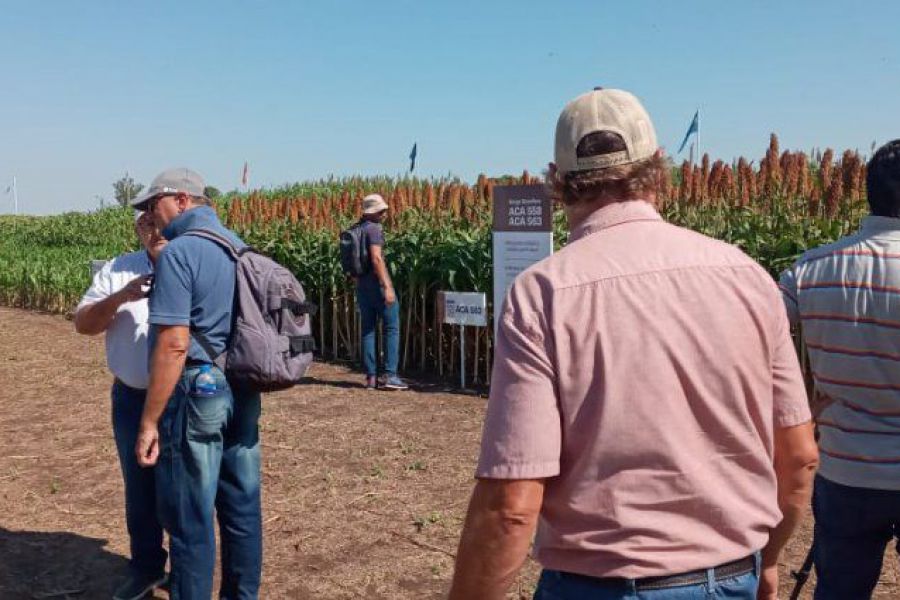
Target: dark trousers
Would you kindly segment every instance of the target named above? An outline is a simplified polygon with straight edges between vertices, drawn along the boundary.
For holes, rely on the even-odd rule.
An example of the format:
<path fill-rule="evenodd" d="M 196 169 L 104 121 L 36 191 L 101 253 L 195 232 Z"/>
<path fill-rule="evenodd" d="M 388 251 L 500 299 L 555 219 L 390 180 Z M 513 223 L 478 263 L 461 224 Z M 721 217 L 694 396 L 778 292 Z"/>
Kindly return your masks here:
<path fill-rule="evenodd" d="M 878 581 L 887 544 L 900 536 L 900 491 L 893 491 L 843 486 L 817 475 L 815 482 L 813 505 L 815 520 L 815 549 L 814 558 L 817 577 L 817 583 L 814 598 L 818 600 L 863 600 L 869 598 Z M 900 541 L 896 548 L 900 553 Z"/>
<path fill-rule="evenodd" d="M 163 548 L 163 531 L 157 517 L 156 502 L 156 486 L 153 470 L 140 467 L 136 459 L 135 446 L 146 395 L 146 391 L 129 387 L 116 379 L 111 390 L 113 431 L 124 482 L 126 522 L 129 535 L 131 556 L 130 565 L 135 574 L 155 578 L 163 574 L 168 554 Z"/>

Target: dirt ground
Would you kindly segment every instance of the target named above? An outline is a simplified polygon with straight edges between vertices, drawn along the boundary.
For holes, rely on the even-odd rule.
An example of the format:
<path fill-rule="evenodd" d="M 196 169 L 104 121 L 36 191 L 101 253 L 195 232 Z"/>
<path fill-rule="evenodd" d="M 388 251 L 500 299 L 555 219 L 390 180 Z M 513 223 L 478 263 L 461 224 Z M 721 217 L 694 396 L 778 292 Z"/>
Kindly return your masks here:
<path fill-rule="evenodd" d="M 314 364 L 310 384 L 265 397 L 262 422 L 265 556 L 262 598 L 441 598 L 447 592 L 457 543 L 471 487 L 485 400 L 424 385 L 404 393 L 366 392 L 358 375 L 341 366 Z M 128 551 L 121 482 L 109 419 L 109 377 L 105 365 L 102 339 L 75 335 L 71 322 L 61 317 L 0 308 L 0 598 L 7 600 L 38 598 L 107 599 L 125 568 Z M 790 586 L 788 570 L 800 565 L 811 537 L 808 521 L 783 557 L 782 584 L 785 599 Z M 890 554 L 876 597 L 900 598 L 897 556 Z M 531 597 L 538 569 L 529 561 L 510 597 Z"/>

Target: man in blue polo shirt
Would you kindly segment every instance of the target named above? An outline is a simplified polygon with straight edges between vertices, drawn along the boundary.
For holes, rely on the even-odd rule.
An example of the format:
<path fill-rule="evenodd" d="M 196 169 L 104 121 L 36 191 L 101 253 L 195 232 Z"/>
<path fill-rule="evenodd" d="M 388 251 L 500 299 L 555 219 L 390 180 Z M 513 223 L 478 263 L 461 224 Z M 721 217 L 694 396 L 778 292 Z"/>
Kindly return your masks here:
<path fill-rule="evenodd" d="M 223 373 L 212 362 L 224 350 L 231 330 L 236 265 L 226 250 L 210 240 L 184 234 L 197 229 L 211 230 L 229 238 L 242 247 L 243 242 L 221 224 L 204 193 L 205 183 L 198 174 L 183 167 L 162 172 L 133 204 L 135 209 L 150 211 L 169 242 L 159 257 L 149 310 L 151 356 L 149 385 L 135 451 L 142 466 L 155 465 L 160 520 L 170 535 L 171 600 L 208 600 L 212 594 L 215 548 L 214 513 L 218 520 L 223 549 L 220 598 L 249 600 L 258 597 L 262 557 L 258 420 L 260 412 L 260 395 L 231 389 Z M 215 384 L 196 385 L 199 373 L 210 372 Z"/>
<path fill-rule="evenodd" d="M 385 343 L 385 375 L 381 383 L 382 388 L 388 390 L 405 390 L 409 388 L 397 375 L 399 356 L 400 309 L 383 251 L 385 241 L 382 224 L 389 207 L 380 194 L 370 194 L 363 199 L 360 225 L 363 229 L 363 243 L 366 247 L 369 259 L 368 270 L 356 279 L 357 301 L 361 316 L 363 363 L 366 370 L 366 389 L 375 389 L 377 385 L 376 327 L 378 318 L 383 320 Z"/>

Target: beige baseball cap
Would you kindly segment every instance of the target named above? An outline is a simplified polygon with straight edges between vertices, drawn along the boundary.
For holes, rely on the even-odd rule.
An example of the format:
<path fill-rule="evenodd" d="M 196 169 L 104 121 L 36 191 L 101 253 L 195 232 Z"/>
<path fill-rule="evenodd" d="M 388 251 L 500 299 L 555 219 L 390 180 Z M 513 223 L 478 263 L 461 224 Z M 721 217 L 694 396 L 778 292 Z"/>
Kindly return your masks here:
<path fill-rule="evenodd" d="M 379 213 L 380 212 L 389 209 L 388 205 L 380 194 L 371 194 L 364 197 L 362 201 L 362 211 L 364 215 Z"/>
<path fill-rule="evenodd" d="M 634 163 L 650 158 L 658 149 L 656 134 L 650 117 L 638 99 L 630 93 L 622 90 L 596 88 L 590 92 L 580 95 L 565 106 L 557 122 L 555 141 L 555 162 L 559 173 L 564 174 L 571 172 L 599 169 Z M 599 132 L 617 134 L 624 142 L 624 150 L 602 154 L 592 154 L 583 142 L 588 135 Z"/>

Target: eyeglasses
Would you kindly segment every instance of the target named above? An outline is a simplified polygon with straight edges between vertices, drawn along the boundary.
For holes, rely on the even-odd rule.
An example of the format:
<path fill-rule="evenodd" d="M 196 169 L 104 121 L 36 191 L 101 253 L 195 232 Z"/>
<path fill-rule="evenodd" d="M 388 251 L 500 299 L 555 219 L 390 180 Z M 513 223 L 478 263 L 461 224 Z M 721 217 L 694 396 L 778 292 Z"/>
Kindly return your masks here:
<path fill-rule="evenodd" d="M 147 212 L 155 212 L 155 210 L 161 200 L 167 197 L 174 197 L 168 193 L 163 193 L 152 197 L 147 200 Z"/>

